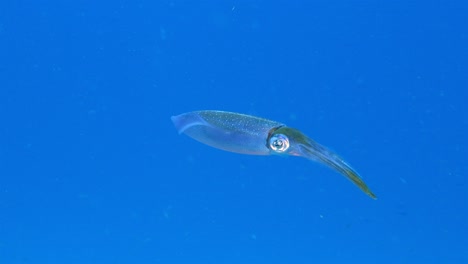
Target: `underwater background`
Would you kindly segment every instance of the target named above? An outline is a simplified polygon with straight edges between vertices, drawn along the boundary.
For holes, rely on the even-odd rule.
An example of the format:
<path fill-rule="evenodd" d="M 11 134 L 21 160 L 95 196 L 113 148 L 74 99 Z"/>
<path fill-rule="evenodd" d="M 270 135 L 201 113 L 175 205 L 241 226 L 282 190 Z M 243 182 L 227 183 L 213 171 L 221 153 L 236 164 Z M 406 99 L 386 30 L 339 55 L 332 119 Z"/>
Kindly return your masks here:
<path fill-rule="evenodd" d="M 271 263 L 468 263 L 468 137 L 468 1 L 343 1 L 213 1 L 146 1 L 16 1 L 0 2 L 0 263 Z M 240 155 L 210 148 L 176 132 L 170 116 L 201 109 L 233 111 L 275 120 L 296 128 L 338 153 L 358 171 L 379 199 L 373 201 L 343 176 L 317 163 L 294 157 Z"/>

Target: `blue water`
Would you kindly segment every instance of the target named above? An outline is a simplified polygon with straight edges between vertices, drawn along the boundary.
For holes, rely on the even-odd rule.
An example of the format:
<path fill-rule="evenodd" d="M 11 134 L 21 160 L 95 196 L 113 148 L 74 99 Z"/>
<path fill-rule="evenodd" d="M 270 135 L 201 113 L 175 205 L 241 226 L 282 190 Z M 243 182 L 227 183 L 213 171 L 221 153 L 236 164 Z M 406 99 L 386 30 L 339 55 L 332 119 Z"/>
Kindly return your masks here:
<path fill-rule="evenodd" d="M 272 1 L 18 1 L 0 2 L 0 263 L 214 263 L 468 263 L 468 139 L 468 34 L 466 1 Z M 298 129 L 340 154 L 358 171 L 379 198 L 373 201 L 339 174 L 319 164 L 293 157 L 239 155 L 211 148 L 177 133 L 169 117 L 202 108 L 246 113 L 279 121 Z"/>

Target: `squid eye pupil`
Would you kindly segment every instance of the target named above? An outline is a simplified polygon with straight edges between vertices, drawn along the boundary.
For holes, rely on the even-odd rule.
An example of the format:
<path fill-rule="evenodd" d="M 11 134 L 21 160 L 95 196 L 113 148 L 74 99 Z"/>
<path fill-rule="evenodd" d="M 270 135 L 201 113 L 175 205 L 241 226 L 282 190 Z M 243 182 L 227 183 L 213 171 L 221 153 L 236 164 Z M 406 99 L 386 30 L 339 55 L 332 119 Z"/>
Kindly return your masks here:
<path fill-rule="evenodd" d="M 283 146 L 283 142 L 279 140 L 275 140 L 273 143 L 274 146 L 277 147 L 282 147 Z"/>

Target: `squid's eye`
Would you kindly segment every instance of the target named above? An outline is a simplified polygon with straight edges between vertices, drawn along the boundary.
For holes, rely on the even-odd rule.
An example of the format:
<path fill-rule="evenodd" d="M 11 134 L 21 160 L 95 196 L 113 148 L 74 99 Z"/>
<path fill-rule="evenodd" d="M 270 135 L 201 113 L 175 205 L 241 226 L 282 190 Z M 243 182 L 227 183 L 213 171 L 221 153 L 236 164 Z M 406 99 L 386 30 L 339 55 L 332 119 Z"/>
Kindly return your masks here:
<path fill-rule="evenodd" d="M 269 148 L 274 151 L 277 152 L 282 152 L 286 151 L 289 147 L 289 142 L 288 137 L 282 134 L 275 134 L 277 135 L 273 135 L 269 140 Z"/>

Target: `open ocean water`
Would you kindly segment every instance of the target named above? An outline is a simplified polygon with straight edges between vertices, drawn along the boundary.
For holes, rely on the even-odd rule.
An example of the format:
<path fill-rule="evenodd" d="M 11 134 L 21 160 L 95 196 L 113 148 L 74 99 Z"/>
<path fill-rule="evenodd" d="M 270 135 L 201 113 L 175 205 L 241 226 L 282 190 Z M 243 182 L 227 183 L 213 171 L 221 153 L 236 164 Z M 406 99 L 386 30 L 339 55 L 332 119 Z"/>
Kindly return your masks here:
<path fill-rule="evenodd" d="M 261 0 L 221 1 L 146 1 L 41 1 L 0 1 L 0 264 L 175 263 L 203 264 L 350 263 L 443 263 L 468 263 L 468 1 L 386 1 L 265 1 Z M 379 199 L 371 199 L 338 173 L 319 164 L 295 157 L 240 155 L 211 148 L 178 133 L 169 117 L 203 108 L 237 112 L 273 119 L 298 129 L 339 154 L 357 170 Z"/>

